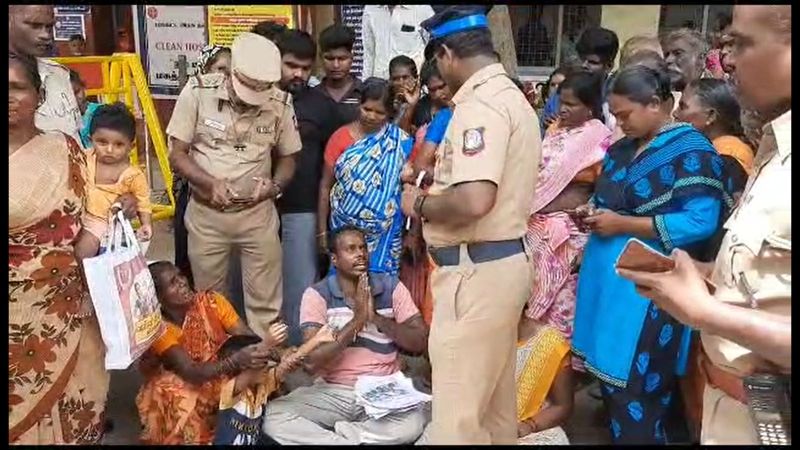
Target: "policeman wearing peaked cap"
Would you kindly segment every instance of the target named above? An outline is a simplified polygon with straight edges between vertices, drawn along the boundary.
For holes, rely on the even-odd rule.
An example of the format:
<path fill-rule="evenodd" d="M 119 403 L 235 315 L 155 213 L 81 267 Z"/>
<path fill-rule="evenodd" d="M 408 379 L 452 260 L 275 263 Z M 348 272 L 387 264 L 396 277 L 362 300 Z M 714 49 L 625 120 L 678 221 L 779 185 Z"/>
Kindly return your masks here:
<path fill-rule="evenodd" d="M 188 235 L 189 256 L 197 290 L 211 289 L 225 292 L 229 261 L 235 246 L 240 249 L 247 321 L 252 330 L 264 338 L 269 323 L 278 317 L 282 301 L 281 247 L 278 237 L 279 220 L 274 203 L 294 174 L 294 154 L 302 149 L 290 95 L 272 86 L 281 79 L 281 58 L 278 48 L 264 37 L 251 33 L 241 33 L 232 44 L 231 75 L 208 74 L 190 79 L 180 94 L 167 129 L 171 146 L 170 161 L 176 172 L 190 181 L 191 195 L 185 218 Z"/>
<path fill-rule="evenodd" d="M 422 28 L 430 32 L 438 26 L 451 21 L 475 15 L 487 16 L 492 7 L 491 5 L 440 5 L 431 7 L 435 10 L 435 15 L 421 23 Z M 459 31 L 466 30 L 462 26 Z"/>
<path fill-rule="evenodd" d="M 541 149 L 538 121 L 532 108 L 497 60 L 489 32 L 485 6 L 449 6 L 421 24 L 430 34 L 432 50 L 443 78 L 454 93 L 455 108 L 445 138 L 437 149 L 433 184 L 426 194 L 414 186 L 407 170 L 403 195 L 403 209 L 406 214 L 422 222 L 424 237 L 435 265 L 431 282 L 436 309 L 431 327 L 429 346 L 433 380 L 433 420 L 425 438 L 430 444 L 515 444 L 517 440 L 515 373 L 517 326 L 532 289 L 533 271 L 523 243 L 536 182 Z"/>

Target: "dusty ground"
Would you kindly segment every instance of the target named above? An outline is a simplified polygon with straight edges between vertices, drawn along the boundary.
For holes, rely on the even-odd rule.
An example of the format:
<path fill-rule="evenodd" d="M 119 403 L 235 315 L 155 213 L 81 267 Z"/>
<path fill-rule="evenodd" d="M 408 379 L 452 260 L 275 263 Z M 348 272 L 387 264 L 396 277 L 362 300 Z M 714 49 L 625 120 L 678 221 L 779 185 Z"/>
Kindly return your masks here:
<path fill-rule="evenodd" d="M 106 436 L 102 444 L 137 444 L 140 424 L 134 400 L 142 379 L 133 365 L 129 370 L 112 372 L 107 412 L 108 417 L 114 421 L 114 430 Z M 610 444 L 610 437 L 603 416 L 601 403 L 588 395 L 588 389 L 585 388 L 576 393 L 576 403 L 573 416 L 565 428 L 567 434 L 572 444 Z M 169 226 L 166 222 L 155 223 L 155 235 L 148 251 L 147 259 L 158 260 L 162 259 L 173 260 L 174 254 L 173 238 Z M 303 379 L 294 379 L 294 383 L 302 383 Z"/>

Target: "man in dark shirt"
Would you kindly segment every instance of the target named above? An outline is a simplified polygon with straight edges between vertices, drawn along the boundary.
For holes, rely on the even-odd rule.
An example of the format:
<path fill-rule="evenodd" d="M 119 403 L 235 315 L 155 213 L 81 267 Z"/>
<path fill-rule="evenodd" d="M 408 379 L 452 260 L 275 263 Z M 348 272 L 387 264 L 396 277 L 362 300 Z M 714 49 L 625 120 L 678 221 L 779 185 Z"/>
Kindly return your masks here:
<path fill-rule="evenodd" d="M 345 123 L 349 123 L 358 119 L 362 82 L 350 73 L 353 60 L 352 50 L 355 42 L 355 33 L 349 28 L 342 25 L 332 25 L 321 32 L 319 42 L 325 76 L 315 89 L 323 93 L 337 103 L 337 111 Z"/>
<path fill-rule="evenodd" d="M 277 40 L 282 59 L 282 72 L 280 88 L 292 94 L 295 111 L 302 143 L 302 151 L 297 155 L 295 175 L 277 203 L 281 217 L 281 235 L 283 254 L 283 317 L 289 327 L 289 338 L 292 345 L 299 345 L 302 341 L 302 334 L 299 328 L 299 309 L 303 291 L 317 280 L 316 214 L 324 148 L 331 134 L 346 121 L 337 114 L 337 105 L 320 91 L 308 87 L 310 71 L 316 56 L 316 45 L 308 33 L 298 30 L 287 30 Z"/>

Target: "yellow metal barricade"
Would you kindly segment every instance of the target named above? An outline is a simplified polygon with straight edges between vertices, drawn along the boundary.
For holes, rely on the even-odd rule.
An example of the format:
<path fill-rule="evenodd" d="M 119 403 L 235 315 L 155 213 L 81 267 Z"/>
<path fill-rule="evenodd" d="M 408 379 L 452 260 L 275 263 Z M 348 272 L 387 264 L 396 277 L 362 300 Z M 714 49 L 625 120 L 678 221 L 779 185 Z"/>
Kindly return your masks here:
<path fill-rule="evenodd" d="M 124 102 L 136 117 L 136 106 L 134 102 L 134 89 L 141 108 L 141 114 L 144 118 L 149 136 L 152 141 L 162 177 L 165 184 L 168 204 L 153 203 L 153 220 L 163 220 L 173 216 L 175 209 L 175 201 L 172 191 L 172 173 L 168 158 L 168 149 L 165 135 L 160 123 L 139 55 L 130 53 L 118 53 L 111 56 L 61 57 L 51 59 L 60 64 L 66 65 L 91 64 L 100 66 L 103 84 L 102 88 L 87 89 L 86 96 L 96 96 L 104 103 Z M 131 163 L 139 166 L 138 151 L 131 151 Z"/>

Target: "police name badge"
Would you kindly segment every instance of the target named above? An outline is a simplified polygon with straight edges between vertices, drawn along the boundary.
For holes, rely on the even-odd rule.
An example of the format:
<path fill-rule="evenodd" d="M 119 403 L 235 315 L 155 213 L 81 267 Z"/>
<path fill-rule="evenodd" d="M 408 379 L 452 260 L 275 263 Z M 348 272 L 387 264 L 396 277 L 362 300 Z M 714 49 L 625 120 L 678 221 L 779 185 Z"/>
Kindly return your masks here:
<path fill-rule="evenodd" d="M 226 126 L 223 124 L 214 120 L 206 118 L 203 122 L 204 125 L 217 130 L 220 131 L 224 132 L 226 130 Z"/>
<path fill-rule="evenodd" d="M 478 128 L 472 128 L 464 131 L 463 140 L 463 148 L 462 153 L 466 156 L 472 156 L 481 152 L 485 146 L 483 133 L 485 128 L 483 126 Z"/>
<path fill-rule="evenodd" d="M 256 128 L 256 132 L 259 134 L 268 134 L 269 132 L 269 128 L 265 126 L 260 126 Z"/>

